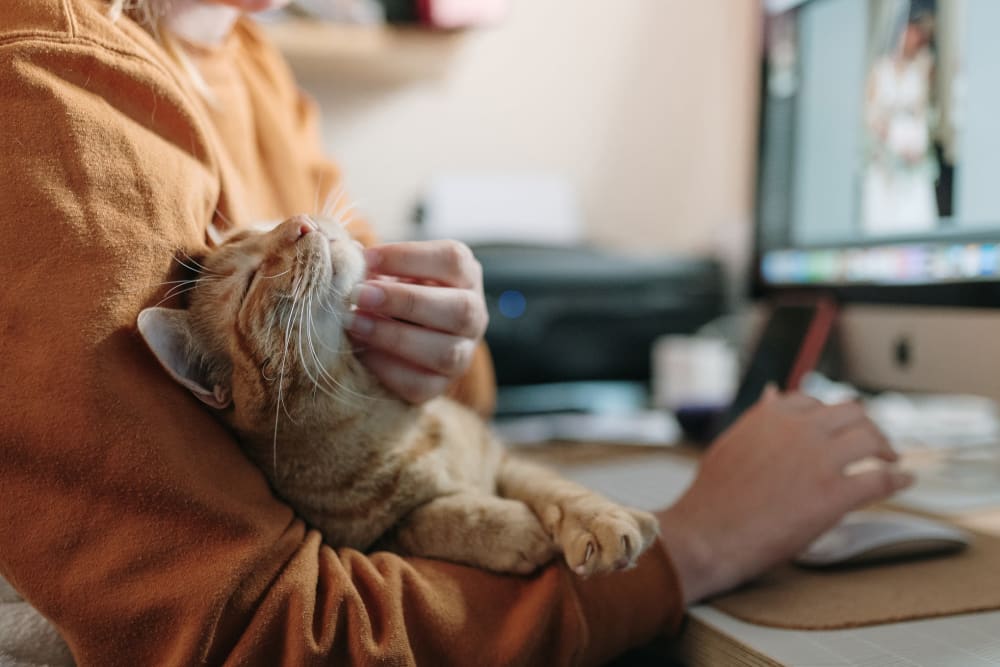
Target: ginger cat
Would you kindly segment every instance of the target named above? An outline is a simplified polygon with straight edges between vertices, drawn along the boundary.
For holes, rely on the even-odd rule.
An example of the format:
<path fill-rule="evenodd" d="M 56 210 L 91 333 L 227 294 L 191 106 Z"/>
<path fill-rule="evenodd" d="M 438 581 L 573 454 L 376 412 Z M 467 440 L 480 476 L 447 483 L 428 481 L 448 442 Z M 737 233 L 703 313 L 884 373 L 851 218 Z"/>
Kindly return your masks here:
<path fill-rule="evenodd" d="M 198 262 L 199 277 L 190 283 L 188 309 L 148 308 L 139 315 L 138 329 L 169 374 L 214 410 L 234 430 L 247 454 L 266 474 L 274 490 L 333 545 L 368 550 L 377 547 L 411 555 L 444 559 L 505 573 L 530 573 L 561 552 L 570 568 L 580 576 L 629 568 L 657 535 L 658 525 L 652 514 L 620 506 L 541 467 L 510 457 L 477 414 L 444 397 L 419 406 L 409 405 L 386 391 L 355 357 L 342 327 L 351 310 L 348 294 L 366 276 L 362 249 L 335 220 L 296 216 L 268 232 L 240 231 Z"/>

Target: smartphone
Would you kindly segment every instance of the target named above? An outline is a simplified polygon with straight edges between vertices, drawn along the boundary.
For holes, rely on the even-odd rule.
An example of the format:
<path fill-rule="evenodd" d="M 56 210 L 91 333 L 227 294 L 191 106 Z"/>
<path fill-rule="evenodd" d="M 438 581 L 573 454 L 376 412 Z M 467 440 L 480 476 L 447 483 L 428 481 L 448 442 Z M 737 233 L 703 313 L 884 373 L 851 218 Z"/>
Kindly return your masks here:
<path fill-rule="evenodd" d="M 730 406 L 715 419 L 702 438 L 708 442 L 716 437 L 732 424 L 759 399 L 768 384 L 773 383 L 783 391 L 797 391 L 803 377 L 816 368 L 831 336 L 838 309 L 834 300 L 825 297 L 803 301 L 782 301 L 774 304 L 758 337 L 750 362 L 743 375 L 735 397 Z"/>

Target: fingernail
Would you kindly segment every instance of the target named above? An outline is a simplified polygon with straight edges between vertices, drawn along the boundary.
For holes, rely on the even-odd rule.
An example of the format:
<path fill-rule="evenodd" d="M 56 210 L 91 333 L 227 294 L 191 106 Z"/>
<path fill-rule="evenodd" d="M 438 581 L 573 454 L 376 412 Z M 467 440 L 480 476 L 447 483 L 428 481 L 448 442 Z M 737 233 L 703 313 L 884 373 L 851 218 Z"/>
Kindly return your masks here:
<path fill-rule="evenodd" d="M 348 327 L 351 332 L 357 335 L 364 337 L 369 336 L 373 331 L 375 325 L 372 319 L 363 315 L 355 313 Z"/>
<path fill-rule="evenodd" d="M 369 248 L 364 250 L 364 258 L 368 269 L 370 270 L 378 266 L 381 262 L 381 254 L 375 249 Z"/>
<path fill-rule="evenodd" d="M 359 307 L 363 309 L 371 309 L 375 308 L 384 302 L 386 297 L 384 290 L 369 284 L 359 284 L 352 290 L 351 297 L 351 302 Z"/>

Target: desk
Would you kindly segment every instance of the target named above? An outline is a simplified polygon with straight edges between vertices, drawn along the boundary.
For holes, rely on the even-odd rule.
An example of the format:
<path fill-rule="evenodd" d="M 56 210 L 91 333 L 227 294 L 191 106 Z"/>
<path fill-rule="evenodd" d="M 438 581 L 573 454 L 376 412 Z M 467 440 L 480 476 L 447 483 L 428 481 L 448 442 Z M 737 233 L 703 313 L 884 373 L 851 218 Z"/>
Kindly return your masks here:
<path fill-rule="evenodd" d="M 780 630 L 746 623 L 704 604 L 690 609 L 678 644 L 682 662 L 693 667 L 727 667 L 731 665 L 817 667 L 983 667 L 1000 665 L 1000 611 L 831 631 Z M 622 445 L 588 445 L 560 443 L 552 445 L 516 448 L 518 455 L 544 463 L 614 499 L 646 509 L 666 506 L 681 494 L 694 473 L 697 453 L 691 448 L 659 449 Z M 972 529 L 1000 535 L 1000 507 L 959 517 L 954 522 Z"/>

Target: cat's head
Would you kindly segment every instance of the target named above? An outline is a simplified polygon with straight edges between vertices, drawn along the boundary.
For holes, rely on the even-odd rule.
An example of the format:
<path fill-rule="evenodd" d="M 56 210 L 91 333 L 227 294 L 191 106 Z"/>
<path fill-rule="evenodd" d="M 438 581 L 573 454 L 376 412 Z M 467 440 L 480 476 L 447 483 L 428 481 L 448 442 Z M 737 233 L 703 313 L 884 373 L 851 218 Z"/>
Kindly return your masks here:
<path fill-rule="evenodd" d="M 198 260 L 178 260 L 199 272 L 188 294 L 188 307 L 182 310 L 157 307 L 143 309 L 138 318 L 139 331 L 159 361 L 173 378 L 209 406 L 222 410 L 232 408 L 227 417 L 236 424 L 256 424 L 263 411 L 272 411 L 283 391 L 285 398 L 304 380 L 323 383 L 350 352 L 343 330 L 350 313 L 349 295 L 354 286 L 365 277 L 363 250 L 337 221 L 296 216 L 267 231 L 239 231 Z"/>

